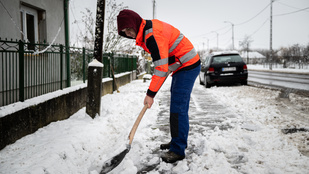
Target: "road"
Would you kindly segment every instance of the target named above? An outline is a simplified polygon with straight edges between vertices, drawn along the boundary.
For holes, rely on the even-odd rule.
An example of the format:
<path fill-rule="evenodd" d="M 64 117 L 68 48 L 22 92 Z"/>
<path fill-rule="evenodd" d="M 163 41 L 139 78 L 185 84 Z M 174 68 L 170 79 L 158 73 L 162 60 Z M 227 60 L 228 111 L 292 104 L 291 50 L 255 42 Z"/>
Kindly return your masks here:
<path fill-rule="evenodd" d="M 258 83 L 266 85 L 281 87 L 286 88 L 309 91 L 309 75 L 305 74 L 294 74 L 286 73 L 272 72 L 254 71 L 250 70 L 249 72 L 248 81 L 251 82 Z"/>

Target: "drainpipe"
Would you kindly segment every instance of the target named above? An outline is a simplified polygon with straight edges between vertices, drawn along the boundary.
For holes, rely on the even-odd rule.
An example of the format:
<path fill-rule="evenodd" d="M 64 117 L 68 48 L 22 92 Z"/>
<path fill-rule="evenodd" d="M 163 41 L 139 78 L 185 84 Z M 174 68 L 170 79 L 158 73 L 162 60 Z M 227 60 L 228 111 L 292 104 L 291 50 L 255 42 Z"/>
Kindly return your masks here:
<path fill-rule="evenodd" d="M 65 55 L 67 64 L 66 70 L 67 68 L 67 77 L 66 86 L 69 87 L 71 86 L 71 82 L 70 79 L 71 75 L 70 68 L 70 54 L 69 50 L 70 45 L 69 38 L 69 7 L 69 0 L 64 0 L 64 17 L 65 33 Z"/>

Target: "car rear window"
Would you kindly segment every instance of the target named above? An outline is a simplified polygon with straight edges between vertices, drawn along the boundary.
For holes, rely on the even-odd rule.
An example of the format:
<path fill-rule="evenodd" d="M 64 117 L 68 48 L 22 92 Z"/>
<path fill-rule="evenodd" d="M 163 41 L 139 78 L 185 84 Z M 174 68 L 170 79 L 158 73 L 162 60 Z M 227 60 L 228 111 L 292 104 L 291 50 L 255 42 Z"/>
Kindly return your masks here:
<path fill-rule="evenodd" d="M 217 64 L 231 62 L 243 62 L 242 57 L 241 59 L 240 55 L 219 55 L 214 57 L 213 58 L 212 63 Z"/>

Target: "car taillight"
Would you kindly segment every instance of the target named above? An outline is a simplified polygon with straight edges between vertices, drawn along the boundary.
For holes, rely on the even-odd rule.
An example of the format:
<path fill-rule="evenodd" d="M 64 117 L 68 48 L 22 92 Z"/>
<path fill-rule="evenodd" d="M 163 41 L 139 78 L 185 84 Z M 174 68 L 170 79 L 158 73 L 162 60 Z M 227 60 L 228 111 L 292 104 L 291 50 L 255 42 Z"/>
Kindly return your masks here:
<path fill-rule="evenodd" d="M 214 73 L 214 68 L 213 67 L 209 67 L 208 72 L 209 73 Z"/>
<path fill-rule="evenodd" d="M 247 70 L 247 65 L 243 65 L 243 70 Z"/>

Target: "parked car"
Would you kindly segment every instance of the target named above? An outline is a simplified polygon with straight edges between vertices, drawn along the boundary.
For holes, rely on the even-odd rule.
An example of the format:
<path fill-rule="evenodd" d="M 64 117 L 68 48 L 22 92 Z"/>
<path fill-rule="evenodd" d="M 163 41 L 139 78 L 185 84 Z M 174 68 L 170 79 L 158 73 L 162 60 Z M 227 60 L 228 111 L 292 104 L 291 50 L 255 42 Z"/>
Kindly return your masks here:
<path fill-rule="evenodd" d="M 214 85 L 223 84 L 233 84 L 240 83 L 243 85 L 247 85 L 247 81 L 248 75 L 247 66 L 237 51 L 231 51 L 229 52 L 215 52 L 211 53 L 205 57 L 202 61 L 201 70 L 199 76 L 200 84 L 205 85 L 206 88 L 209 88 Z"/>

